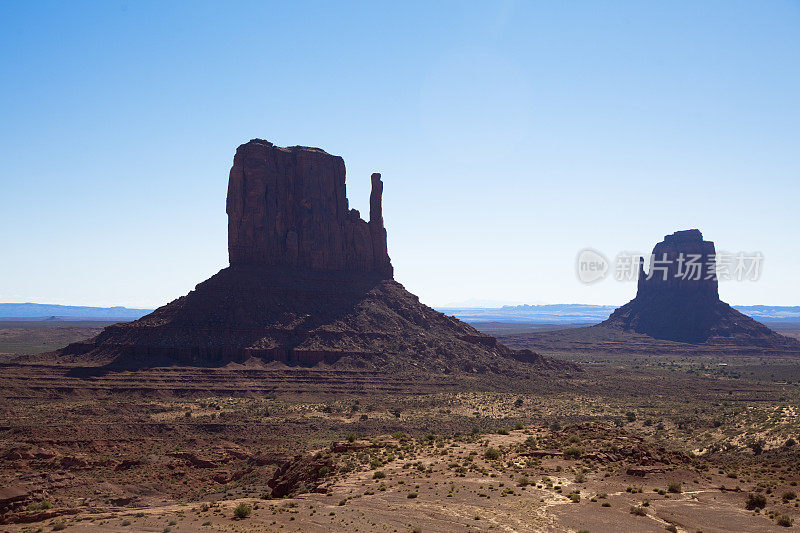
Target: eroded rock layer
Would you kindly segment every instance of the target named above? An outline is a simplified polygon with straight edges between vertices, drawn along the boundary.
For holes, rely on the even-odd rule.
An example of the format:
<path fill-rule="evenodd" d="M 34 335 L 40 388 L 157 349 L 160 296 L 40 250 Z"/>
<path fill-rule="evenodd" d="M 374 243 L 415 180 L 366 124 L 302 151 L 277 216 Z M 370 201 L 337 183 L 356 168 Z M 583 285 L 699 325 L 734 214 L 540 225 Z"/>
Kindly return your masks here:
<path fill-rule="evenodd" d="M 415 369 L 440 372 L 502 372 L 515 362 L 546 363 L 542 357 L 527 350 L 516 351 L 499 344 L 494 337 L 482 334 L 467 324 L 427 307 L 395 281 L 350 273 L 265 269 L 251 265 L 234 265 L 221 271 L 189 293 L 137 321 L 110 326 L 94 339 L 68 346 L 60 353 L 122 367 L 160 366 L 165 365 L 221 366 L 231 362 L 244 362 L 252 358 L 300 366 L 313 366 L 321 363 L 380 370 L 406 371 Z"/>

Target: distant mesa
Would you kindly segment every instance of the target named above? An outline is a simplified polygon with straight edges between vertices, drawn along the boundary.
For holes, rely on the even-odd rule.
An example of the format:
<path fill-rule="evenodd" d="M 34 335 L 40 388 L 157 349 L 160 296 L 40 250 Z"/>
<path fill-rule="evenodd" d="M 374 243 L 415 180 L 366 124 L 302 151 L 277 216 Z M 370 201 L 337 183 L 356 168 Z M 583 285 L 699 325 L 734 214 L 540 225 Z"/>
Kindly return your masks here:
<path fill-rule="evenodd" d="M 151 312 L 153 309 L 133 309 L 122 307 L 109 307 L 105 308 L 99 307 L 73 306 L 50 304 L 22 303 L 0 303 L 0 320 L 13 319 L 11 320 L 26 319 L 40 320 L 48 318 L 62 320 L 116 320 L 121 321 L 137 319 Z"/>
<path fill-rule="evenodd" d="M 613 312 L 609 318 L 597 326 L 644 334 L 654 338 L 696 344 L 727 344 L 739 346 L 758 346 L 766 348 L 800 348 L 800 343 L 778 334 L 764 325 L 741 313 L 719 299 L 717 273 L 714 266 L 716 254 L 713 242 L 704 240 L 700 230 L 690 229 L 668 235 L 654 247 L 649 268 L 649 274 L 645 274 L 643 261 L 640 259 L 637 295 L 633 300 Z"/>
<path fill-rule="evenodd" d="M 513 350 L 459 320 L 430 309 L 394 280 L 382 213 L 383 184 L 380 174 L 372 174 L 369 221 L 363 220 L 358 211 L 350 208 L 346 193 L 344 160 L 320 149 L 299 146 L 282 148 L 257 138 L 238 147 L 230 173 L 227 200 L 230 266 L 198 285 L 192 292 L 133 322 L 108 327 L 95 338 L 66 347 L 58 353 L 65 361 L 92 362 L 118 367 L 147 367 L 169 365 L 219 366 L 255 360 L 303 366 L 324 365 L 382 371 L 469 372 L 512 372 L 534 368 L 575 368 L 570 365 L 548 360 L 528 350 Z"/>

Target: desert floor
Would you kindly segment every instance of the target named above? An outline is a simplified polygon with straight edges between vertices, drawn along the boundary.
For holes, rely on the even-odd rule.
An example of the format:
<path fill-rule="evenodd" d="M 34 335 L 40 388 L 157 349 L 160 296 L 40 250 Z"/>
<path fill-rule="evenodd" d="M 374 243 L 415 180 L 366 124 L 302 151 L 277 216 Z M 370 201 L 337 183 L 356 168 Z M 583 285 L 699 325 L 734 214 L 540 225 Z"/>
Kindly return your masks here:
<path fill-rule="evenodd" d="M 800 360 L 784 357 L 670 353 L 651 356 L 615 350 L 600 355 L 566 350 L 552 355 L 582 362 L 582 371 L 532 381 L 473 376 L 388 376 L 376 373 L 278 367 L 255 362 L 218 368 L 170 368 L 133 372 L 114 372 L 49 364 L 4 364 L 0 369 L 0 531 L 333 531 L 451 531 L 474 530 L 523 531 L 783 531 L 800 513 L 797 496 L 800 477 Z"/>

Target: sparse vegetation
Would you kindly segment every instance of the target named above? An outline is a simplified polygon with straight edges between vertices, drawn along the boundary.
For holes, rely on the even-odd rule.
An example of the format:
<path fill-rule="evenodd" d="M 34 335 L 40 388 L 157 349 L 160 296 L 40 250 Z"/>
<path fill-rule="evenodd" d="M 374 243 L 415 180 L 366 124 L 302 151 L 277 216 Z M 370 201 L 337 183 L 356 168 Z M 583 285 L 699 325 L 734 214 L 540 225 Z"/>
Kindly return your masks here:
<path fill-rule="evenodd" d="M 234 509 L 234 517 L 239 520 L 244 519 L 250 517 L 253 510 L 252 506 L 244 502 L 240 502 Z"/>
<path fill-rule="evenodd" d="M 492 447 L 486 449 L 484 453 L 484 458 L 488 460 L 495 460 L 499 459 L 500 455 L 500 451 L 496 448 Z"/>
<path fill-rule="evenodd" d="M 746 502 L 745 508 L 749 510 L 754 510 L 761 509 L 765 508 L 767 503 L 766 498 L 763 494 L 752 494 L 752 493 L 748 495 Z"/>
<path fill-rule="evenodd" d="M 32 503 L 27 506 L 26 510 L 30 512 L 33 511 L 38 511 L 47 510 L 52 508 L 52 503 L 46 500 L 44 500 L 37 503 Z"/>
<path fill-rule="evenodd" d="M 579 458 L 582 454 L 583 452 L 580 448 L 574 447 L 569 447 L 564 450 L 564 456 L 571 459 L 575 459 Z"/>
<path fill-rule="evenodd" d="M 632 514 L 638 516 L 646 516 L 647 512 L 645 508 L 641 506 L 632 506 L 630 509 L 630 514 Z"/>

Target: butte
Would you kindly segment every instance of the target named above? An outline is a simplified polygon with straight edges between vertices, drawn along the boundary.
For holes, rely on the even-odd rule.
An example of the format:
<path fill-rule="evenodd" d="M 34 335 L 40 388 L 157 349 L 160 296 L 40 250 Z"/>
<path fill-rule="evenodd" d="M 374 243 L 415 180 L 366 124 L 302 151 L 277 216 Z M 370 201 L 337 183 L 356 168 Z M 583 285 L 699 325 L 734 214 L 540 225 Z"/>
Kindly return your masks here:
<path fill-rule="evenodd" d="M 714 242 L 704 240 L 699 229 L 674 232 L 655 245 L 651 257 L 649 275 L 645 274 L 643 260 L 639 264 L 637 297 L 614 311 L 607 320 L 597 326 L 642 334 L 653 338 L 684 343 L 740 347 L 748 346 L 780 350 L 800 350 L 800 343 L 773 331 L 764 325 L 734 309 L 719 299 L 717 272 L 714 266 L 716 255 Z M 689 265 L 689 257 L 695 266 Z"/>
<path fill-rule="evenodd" d="M 258 138 L 238 147 L 230 172 L 227 197 L 229 267 L 196 286 L 195 290 L 136 321 L 109 326 L 92 339 L 70 345 L 56 353 L 61 360 L 104 365 L 111 368 L 142 368 L 177 365 L 184 366 L 218 367 L 233 363 L 255 362 L 304 367 L 324 365 L 333 369 L 367 369 L 391 372 L 478 373 L 514 373 L 539 368 L 575 369 L 572 365 L 547 359 L 529 350 L 513 350 L 460 321 L 425 306 L 394 279 L 382 213 L 382 175 L 372 174 L 369 221 L 364 221 L 357 210 L 349 208 L 345 184 L 345 165 L 343 159 L 316 148 L 298 146 L 283 148 Z"/>
<path fill-rule="evenodd" d="M 649 356 L 715 355 L 725 357 L 733 355 L 769 355 L 794 357 L 800 355 L 800 341 L 779 334 L 720 300 L 716 266 L 715 243 L 703 240 L 700 230 L 692 229 L 668 235 L 654 247 L 648 276 L 640 259 L 638 271 L 638 290 L 635 298 L 612 313 L 607 320 L 596 325 L 540 332 L 520 332 L 501 335 L 500 342 L 513 348 L 534 350 L 538 352 L 580 354 L 592 362 L 598 356 L 629 354 Z"/>

